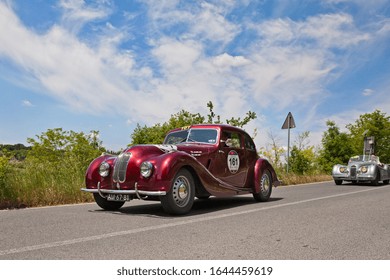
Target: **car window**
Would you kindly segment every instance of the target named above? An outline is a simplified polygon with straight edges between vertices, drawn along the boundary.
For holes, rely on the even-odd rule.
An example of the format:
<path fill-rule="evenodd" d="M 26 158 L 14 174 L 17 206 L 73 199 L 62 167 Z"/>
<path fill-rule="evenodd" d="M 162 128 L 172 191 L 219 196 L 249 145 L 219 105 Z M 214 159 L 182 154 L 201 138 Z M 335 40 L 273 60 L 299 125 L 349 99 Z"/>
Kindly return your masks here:
<path fill-rule="evenodd" d="M 222 135 L 222 140 L 225 141 L 225 146 L 232 148 L 241 148 L 242 146 L 240 134 L 236 132 L 232 132 L 224 131 Z"/>
<path fill-rule="evenodd" d="M 190 142 L 198 142 L 211 144 L 215 144 L 217 140 L 217 130 L 213 129 L 191 129 L 187 141 Z"/>
<path fill-rule="evenodd" d="M 254 150 L 254 151 L 256 150 L 255 145 L 251 137 L 247 135 L 245 135 L 245 148 L 249 150 Z"/>

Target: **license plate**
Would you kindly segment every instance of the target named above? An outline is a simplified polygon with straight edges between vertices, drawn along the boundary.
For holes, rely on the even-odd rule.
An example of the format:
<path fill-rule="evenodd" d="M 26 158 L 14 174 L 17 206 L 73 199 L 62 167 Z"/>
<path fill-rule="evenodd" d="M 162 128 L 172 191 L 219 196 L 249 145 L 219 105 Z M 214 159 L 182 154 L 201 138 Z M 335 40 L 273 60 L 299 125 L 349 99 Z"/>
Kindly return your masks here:
<path fill-rule="evenodd" d="M 107 200 L 110 201 L 129 201 L 131 200 L 130 195 L 124 194 L 110 194 L 107 196 Z"/>

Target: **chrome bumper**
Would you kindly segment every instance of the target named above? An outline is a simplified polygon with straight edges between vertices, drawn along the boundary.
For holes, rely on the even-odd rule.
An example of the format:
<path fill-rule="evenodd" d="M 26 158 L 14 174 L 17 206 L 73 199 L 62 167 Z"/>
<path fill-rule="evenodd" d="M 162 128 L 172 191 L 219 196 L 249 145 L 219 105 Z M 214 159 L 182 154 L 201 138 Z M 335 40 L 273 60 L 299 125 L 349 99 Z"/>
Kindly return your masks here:
<path fill-rule="evenodd" d="M 332 176 L 334 180 L 354 181 L 371 181 L 375 179 L 374 177 L 370 175 L 362 176 L 356 176 L 352 178 L 351 176 L 340 176 L 334 175 Z"/>
<path fill-rule="evenodd" d="M 134 190 L 125 190 L 105 189 L 101 189 L 100 186 L 100 182 L 98 182 L 97 189 L 93 189 L 81 188 L 81 191 L 92 193 L 99 193 L 103 198 L 107 197 L 104 195 L 113 194 L 122 194 L 135 195 L 140 199 L 142 199 L 141 195 L 142 196 L 162 196 L 166 195 L 166 191 L 148 191 L 138 190 L 136 182 Z"/>

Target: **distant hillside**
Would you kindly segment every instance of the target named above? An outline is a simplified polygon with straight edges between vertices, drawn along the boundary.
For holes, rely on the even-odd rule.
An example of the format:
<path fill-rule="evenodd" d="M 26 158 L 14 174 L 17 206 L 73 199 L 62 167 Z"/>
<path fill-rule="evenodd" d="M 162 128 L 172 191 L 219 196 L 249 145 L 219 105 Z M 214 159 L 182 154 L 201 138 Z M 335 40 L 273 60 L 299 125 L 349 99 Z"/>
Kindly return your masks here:
<path fill-rule="evenodd" d="M 0 156 L 5 156 L 13 158 L 17 160 L 24 160 L 26 157 L 28 151 L 31 150 L 31 147 L 27 146 L 24 145 L 19 143 L 20 144 L 13 144 L 15 145 L 9 144 L 0 144 Z"/>

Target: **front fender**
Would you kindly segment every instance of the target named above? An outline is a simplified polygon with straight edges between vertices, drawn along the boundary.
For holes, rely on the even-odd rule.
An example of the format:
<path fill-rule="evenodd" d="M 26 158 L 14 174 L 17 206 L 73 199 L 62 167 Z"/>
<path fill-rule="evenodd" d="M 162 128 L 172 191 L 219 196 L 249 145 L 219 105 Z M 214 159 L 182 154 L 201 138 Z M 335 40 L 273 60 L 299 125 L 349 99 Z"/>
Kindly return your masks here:
<path fill-rule="evenodd" d="M 332 169 L 332 175 L 340 175 L 343 174 L 339 171 L 340 167 L 341 167 L 344 165 L 336 164 L 338 165 L 334 165 Z"/>
<path fill-rule="evenodd" d="M 105 161 L 109 163 L 113 161 L 113 157 L 110 155 L 105 155 L 105 154 L 97 158 L 92 161 L 87 169 L 85 176 L 86 188 L 96 188 L 97 182 L 101 181 L 100 180 L 99 169 L 100 164 Z"/>
<path fill-rule="evenodd" d="M 179 170 L 186 165 L 194 165 L 197 161 L 191 156 L 184 152 L 176 151 L 178 152 L 164 154 L 160 156 L 153 158 L 155 159 L 150 160 L 156 168 L 156 180 L 167 181 L 171 181 Z"/>

